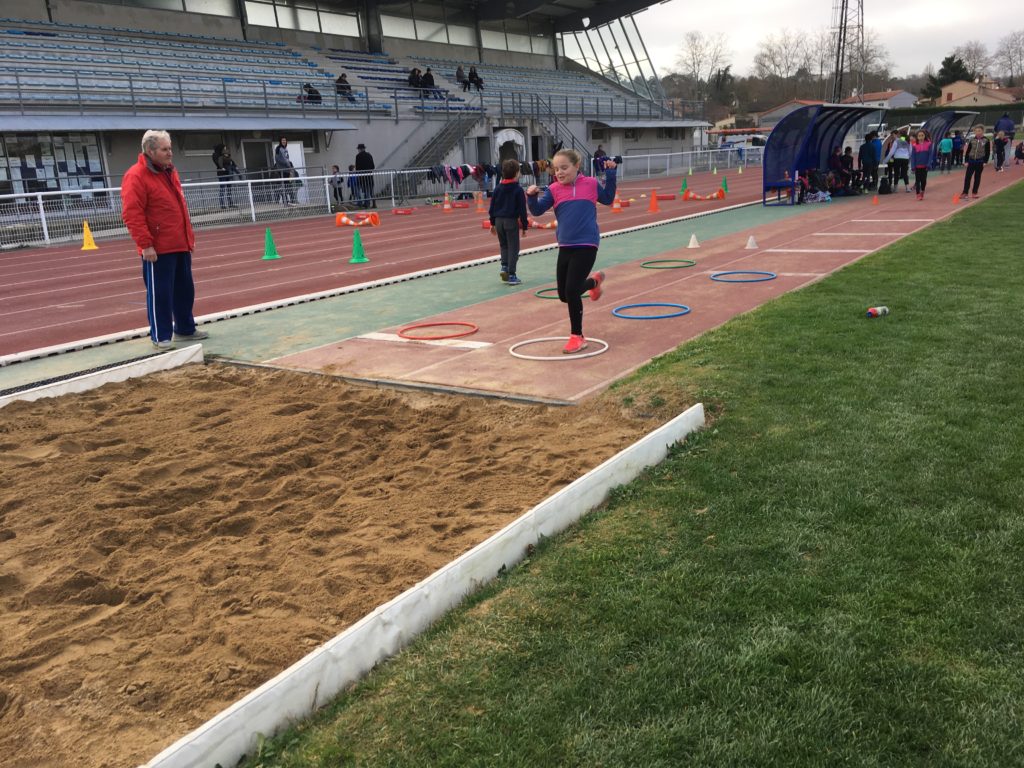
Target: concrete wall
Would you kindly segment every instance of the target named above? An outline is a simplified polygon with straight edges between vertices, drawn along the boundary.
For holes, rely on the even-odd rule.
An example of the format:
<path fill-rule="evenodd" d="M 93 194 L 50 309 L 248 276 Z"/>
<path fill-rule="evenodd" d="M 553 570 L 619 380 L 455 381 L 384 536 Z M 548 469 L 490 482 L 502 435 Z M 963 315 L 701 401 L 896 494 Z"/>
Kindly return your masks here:
<path fill-rule="evenodd" d="M 50 0 L 54 22 L 114 26 L 187 34 L 200 34 L 217 37 L 242 38 L 241 21 L 236 18 L 197 14 L 87 2 L 80 0 Z M 46 18 L 44 0 L 14 0 L 14 5 L 43 6 L 42 19 Z M 20 14 L 8 13 L 13 16 Z"/>

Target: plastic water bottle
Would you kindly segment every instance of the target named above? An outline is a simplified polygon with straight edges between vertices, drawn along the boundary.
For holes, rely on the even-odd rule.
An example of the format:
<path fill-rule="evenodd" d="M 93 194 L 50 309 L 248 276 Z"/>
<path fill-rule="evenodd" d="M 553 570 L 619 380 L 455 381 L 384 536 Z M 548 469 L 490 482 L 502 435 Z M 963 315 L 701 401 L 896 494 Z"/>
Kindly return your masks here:
<path fill-rule="evenodd" d="M 880 306 L 878 307 L 872 307 L 867 310 L 866 317 L 871 318 L 885 316 L 889 314 L 889 309 L 885 306 Z"/>

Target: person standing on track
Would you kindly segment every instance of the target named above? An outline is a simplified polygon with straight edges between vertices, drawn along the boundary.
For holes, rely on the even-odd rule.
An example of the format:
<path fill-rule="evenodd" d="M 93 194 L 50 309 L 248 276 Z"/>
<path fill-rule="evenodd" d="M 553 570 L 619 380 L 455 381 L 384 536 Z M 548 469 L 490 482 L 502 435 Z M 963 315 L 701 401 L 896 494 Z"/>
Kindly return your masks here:
<path fill-rule="evenodd" d="M 556 181 L 543 194 L 537 185 L 531 185 L 526 191 L 530 212 L 539 217 L 553 206 L 558 223 L 557 236 L 559 245 L 556 272 L 559 299 L 567 304 L 570 323 L 570 336 L 562 353 L 571 354 L 583 351 L 587 346 L 582 329 L 583 310 L 582 295 L 589 290 L 592 302 L 598 300 L 602 294 L 603 272 L 590 272 L 595 265 L 600 236 L 597 220 L 596 204 L 612 205 L 616 189 L 616 162 L 606 158 L 605 165 L 606 182 L 603 186 L 595 178 L 580 175 L 581 155 L 573 149 L 562 149 L 555 153 L 551 164 Z"/>
<path fill-rule="evenodd" d="M 889 149 L 886 162 L 892 161 L 893 165 L 892 180 L 892 188 L 895 193 L 895 185 L 902 179 L 907 194 L 911 191 L 909 183 L 909 169 L 912 152 L 912 147 L 909 142 L 908 134 L 901 132 Z"/>
<path fill-rule="evenodd" d="M 991 151 L 990 143 L 985 134 L 984 126 L 980 125 L 974 126 L 974 136 L 967 141 L 964 146 L 964 162 L 967 169 L 965 173 L 963 189 L 961 199 L 966 200 L 973 176 L 973 189 L 971 190 L 973 198 L 978 199 L 981 178 L 984 168 L 990 157 Z"/>
<path fill-rule="evenodd" d="M 525 237 L 529 226 L 526 197 L 520 184 L 520 166 L 517 160 L 507 159 L 501 165 L 502 180 L 496 187 L 492 196 L 489 208 L 490 227 L 491 233 L 497 235 L 500 249 L 500 279 L 510 286 L 520 285 L 522 281 L 517 277 L 517 268 L 520 246 L 520 229 Z"/>
<path fill-rule="evenodd" d="M 122 218 L 141 256 L 151 342 L 159 349 L 168 349 L 177 341 L 194 341 L 208 338 L 208 333 L 197 330 L 193 313 L 195 293 L 191 267 L 191 258 L 194 245 L 194 234 L 179 176 L 172 163 L 173 153 L 170 135 L 166 131 L 150 130 L 145 133 L 141 143 L 142 149 L 137 162 L 124 175 L 121 188 Z"/>
<path fill-rule="evenodd" d="M 356 147 L 358 151 L 355 160 L 355 172 L 362 172 L 360 176 L 361 196 L 361 207 L 368 208 L 376 208 L 374 178 L 372 172 L 375 168 L 374 158 L 366 149 L 365 145 L 361 143 Z"/>
<path fill-rule="evenodd" d="M 923 200 L 931 158 L 932 143 L 926 131 L 918 129 L 912 148 L 912 160 L 915 176 L 915 190 L 917 194 L 917 200 Z"/>

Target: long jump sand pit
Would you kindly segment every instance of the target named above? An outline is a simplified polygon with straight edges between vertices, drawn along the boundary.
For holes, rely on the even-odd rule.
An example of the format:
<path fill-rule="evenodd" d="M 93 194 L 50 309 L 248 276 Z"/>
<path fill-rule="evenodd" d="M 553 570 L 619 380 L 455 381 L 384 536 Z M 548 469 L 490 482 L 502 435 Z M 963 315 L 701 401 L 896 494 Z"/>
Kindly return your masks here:
<path fill-rule="evenodd" d="M 216 366 L 194 366 L 55 400 L 11 404 L 0 413 L 0 763 L 24 767 L 40 766 L 136 766 L 376 607 L 395 596 L 691 404 L 681 391 L 624 399 L 638 404 L 625 411 L 622 390 L 568 409 L 354 387 L 336 379 Z"/>

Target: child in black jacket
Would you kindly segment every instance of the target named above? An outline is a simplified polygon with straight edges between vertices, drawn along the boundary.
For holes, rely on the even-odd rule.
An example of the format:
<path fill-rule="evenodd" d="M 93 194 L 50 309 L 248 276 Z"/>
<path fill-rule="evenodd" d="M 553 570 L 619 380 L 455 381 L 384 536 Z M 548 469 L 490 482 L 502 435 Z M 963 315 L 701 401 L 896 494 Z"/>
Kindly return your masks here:
<path fill-rule="evenodd" d="M 495 189 L 490 203 L 489 214 L 491 226 L 490 231 L 498 236 L 501 259 L 500 279 L 512 287 L 522 283 L 516 273 L 520 247 L 520 228 L 524 237 L 529 225 L 525 192 L 519 184 L 520 168 L 518 161 L 510 159 L 503 162 L 501 168 L 502 179 Z"/>

